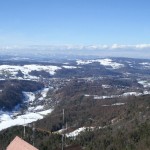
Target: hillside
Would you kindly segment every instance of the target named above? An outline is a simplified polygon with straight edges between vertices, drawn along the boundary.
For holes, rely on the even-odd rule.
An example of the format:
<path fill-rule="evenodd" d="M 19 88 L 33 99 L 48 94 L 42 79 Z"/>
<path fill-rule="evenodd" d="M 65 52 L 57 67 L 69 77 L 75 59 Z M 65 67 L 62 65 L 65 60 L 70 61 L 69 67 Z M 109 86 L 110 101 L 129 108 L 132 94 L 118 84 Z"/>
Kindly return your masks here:
<path fill-rule="evenodd" d="M 23 101 L 25 98 L 23 94 L 23 92 L 34 92 L 43 88 L 45 86 L 41 83 L 39 83 L 34 81 L 18 80 L 4 80 L 0 81 L 0 109 L 6 110 L 10 110 L 15 109 L 13 108 L 19 104 L 23 103 Z"/>
<path fill-rule="evenodd" d="M 54 110 L 50 116 L 44 119 L 37 122 L 36 125 L 39 127 L 50 130 L 56 130 L 61 129 L 63 125 L 62 120 L 62 109 L 65 109 L 65 121 L 68 127 L 67 132 L 77 129 L 81 127 L 95 127 L 95 129 L 91 128 L 91 130 L 81 134 L 81 135 L 77 136 L 75 141 L 72 141 L 86 148 L 83 149 L 94 149 L 96 150 L 100 148 L 105 150 L 110 149 L 114 149 L 118 150 L 123 149 L 131 149 L 140 150 L 141 148 L 148 149 L 150 148 L 149 142 L 150 140 L 150 101 L 149 103 L 150 96 L 148 95 L 146 96 L 139 96 L 141 97 L 130 96 L 126 98 L 121 99 L 101 100 L 95 100 L 85 97 L 81 96 L 73 97 L 68 100 L 61 102 L 59 106 Z M 42 125 L 44 121 L 44 126 Z"/>
<path fill-rule="evenodd" d="M 52 98 L 59 101 L 58 105 L 56 106 L 54 111 L 53 111 L 49 117 L 44 119 L 45 125 L 41 128 L 49 127 L 46 129 L 50 130 L 50 127 L 52 127 L 53 122 L 57 123 L 58 128 L 62 128 L 62 110 L 65 109 L 65 121 L 67 122 L 68 126 L 73 126 L 77 128 L 83 126 L 101 126 L 110 125 L 113 119 L 117 119 L 121 120 L 126 116 L 127 118 L 129 112 L 133 113 L 137 113 L 137 117 L 140 112 L 140 106 L 142 111 L 144 111 L 146 107 L 149 114 L 149 100 L 148 102 L 149 95 L 145 94 L 141 95 L 138 95 L 138 90 L 136 94 L 136 92 L 125 92 L 126 88 L 127 90 L 129 89 L 125 86 L 126 87 L 120 89 L 117 87 L 113 89 L 111 88 L 102 88 L 102 86 L 97 82 L 100 80 L 93 82 L 77 82 L 81 80 L 75 80 L 67 85 L 66 87 L 62 88 L 51 95 Z M 37 124 L 42 126 L 42 122 L 43 120 L 37 122 Z M 133 84 L 132 83 L 133 87 L 129 84 L 130 88 L 133 89 L 135 85 Z M 48 125 L 45 123 L 49 121 Z M 100 96 L 102 95 L 108 95 L 106 96 Z M 145 116 L 148 117 L 148 114 Z M 114 96 L 111 95 L 114 94 Z M 138 107 L 139 104 L 139 109 Z M 134 118 L 135 120 L 135 115 Z"/>
<path fill-rule="evenodd" d="M 18 62 L 3 64 L 0 67 L 0 75 L 1 79 L 0 83 L 1 87 L 0 100 L 3 110 L 0 114 L 0 140 L 4 148 L 17 134 L 32 144 L 35 142 L 35 146 L 41 150 L 57 150 L 61 149 L 62 134 L 66 134 L 65 143 L 65 149 L 70 150 L 77 149 L 92 150 L 96 150 L 100 148 L 106 150 L 122 150 L 126 149 L 131 150 L 150 149 L 149 129 L 150 127 L 150 79 L 149 75 L 150 61 L 148 60 L 121 58 L 105 59 L 64 60 L 62 63 L 28 62 Z M 26 124 L 26 136 L 23 135 L 23 126 L 17 126 Z M 63 109 L 64 111 L 64 120 L 63 117 Z M 32 129 L 34 125 L 34 131 Z M 6 137 L 9 139 L 6 141 Z"/>
<path fill-rule="evenodd" d="M 81 127 L 93 127 L 96 129 L 91 128 L 90 130 L 87 128 L 87 131 L 79 134 L 73 141 L 71 137 L 66 139 L 66 145 L 73 145 L 70 147 L 75 147 L 75 145 L 79 145 L 83 148 L 87 150 L 91 149 L 96 150 L 100 148 L 107 150 L 113 149 L 117 150 L 124 149 L 140 150 L 141 148 L 145 149 L 149 149 L 150 147 L 149 143 L 150 139 L 150 101 L 149 103 L 150 95 L 140 96 L 139 97 L 131 96 L 118 100 L 114 99 L 110 100 L 97 100 L 93 103 L 89 98 L 78 97 L 75 99 L 71 98 L 70 102 L 61 102 L 51 114 L 45 118 L 35 123 L 35 134 L 30 128 L 26 127 L 26 140 L 33 144 L 33 132 L 35 135 L 35 146 L 43 150 L 52 150 L 61 149 L 61 135 L 53 133 L 49 135 L 48 131 L 54 131 L 62 128 L 63 125 L 62 120 L 62 109 L 65 109 L 65 123 L 67 122 L 68 129 L 66 135 L 70 135 L 67 133 L 70 132 Z M 14 127 L 6 130 L 1 131 L 0 136 L 0 141 L 6 144 L 16 135 L 23 137 L 23 127 Z M 40 128 L 44 131 L 36 130 Z M 5 138 L 9 137 L 6 142 Z M 121 105 L 121 103 L 125 103 L 125 105 Z M 68 150 L 72 148 L 68 148 Z"/>

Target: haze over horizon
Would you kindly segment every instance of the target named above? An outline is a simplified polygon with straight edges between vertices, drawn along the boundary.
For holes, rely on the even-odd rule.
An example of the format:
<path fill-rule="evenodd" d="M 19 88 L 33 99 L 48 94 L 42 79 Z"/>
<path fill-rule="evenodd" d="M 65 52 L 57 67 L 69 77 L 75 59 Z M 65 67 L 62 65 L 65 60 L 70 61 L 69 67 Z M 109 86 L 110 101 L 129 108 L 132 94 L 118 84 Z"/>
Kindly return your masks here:
<path fill-rule="evenodd" d="M 146 0 L 131 1 L 127 0 L 126 1 L 114 0 L 76 0 L 43 0 L 45 1 L 39 0 L 2 0 L 0 3 L 1 8 L 0 13 L 1 22 L 0 25 L 0 53 L 6 54 L 10 54 L 15 52 L 19 54 L 22 53 L 38 52 L 48 54 L 46 53 L 65 54 L 90 55 L 123 57 L 150 58 L 150 43 L 149 39 L 150 33 L 150 20 L 148 19 L 150 14 L 150 1 Z"/>

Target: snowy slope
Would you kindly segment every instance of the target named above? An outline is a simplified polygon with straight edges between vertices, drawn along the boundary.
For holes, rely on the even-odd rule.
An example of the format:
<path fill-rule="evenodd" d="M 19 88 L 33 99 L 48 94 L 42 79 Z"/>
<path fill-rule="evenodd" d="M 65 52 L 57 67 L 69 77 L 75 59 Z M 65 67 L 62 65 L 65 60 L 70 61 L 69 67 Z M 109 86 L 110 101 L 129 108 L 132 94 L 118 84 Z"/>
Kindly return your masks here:
<path fill-rule="evenodd" d="M 41 98 L 44 103 L 46 96 L 49 89 L 48 88 L 44 88 L 43 90 L 35 92 L 23 92 L 23 93 L 25 97 L 24 104 L 25 102 L 28 106 L 28 108 L 23 114 L 20 112 L 20 108 L 18 106 L 18 109 L 14 109 L 14 111 L 10 112 L 8 112 L 0 111 L 0 131 L 9 127 L 17 125 L 22 125 L 34 122 L 40 119 L 44 118 L 44 116 L 52 112 L 53 110 L 53 108 L 48 108 L 50 109 L 45 110 L 45 105 L 43 102 L 41 105 Z M 36 98 L 36 94 L 39 94 L 40 92 L 41 96 L 41 97 Z"/>
<path fill-rule="evenodd" d="M 23 115 L 19 115 L 14 118 L 14 113 L 11 113 L 1 112 L 0 119 L 0 131 L 9 127 L 15 126 L 18 125 L 22 125 L 26 124 L 25 125 L 36 121 L 43 118 L 44 116 L 45 115 L 46 115 L 52 112 L 53 109 L 49 109 L 49 110 L 37 112 L 36 113 L 30 112 L 28 112 Z"/>
<path fill-rule="evenodd" d="M 20 77 L 17 77 L 18 71 L 21 71 L 23 74 L 23 79 L 39 79 L 35 76 L 33 76 L 29 74 L 32 71 L 43 71 L 43 70 L 51 74 L 52 75 L 54 75 L 55 74 L 57 70 L 61 69 L 61 67 L 49 65 L 46 66 L 42 65 L 33 64 L 29 65 L 18 66 L 10 65 L 0 65 L 0 74 L 3 74 L 1 75 L 5 74 L 6 76 L 8 75 L 10 76 L 11 74 L 11 78 L 18 78 Z M 21 77 L 19 78 L 21 79 Z"/>
<path fill-rule="evenodd" d="M 90 130 L 94 130 L 94 127 L 81 127 L 77 129 L 72 132 L 66 134 L 67 137 L 75 137 L 79 135 L 80 134 L 82 133 L 80 132 L 84 132 Z"/>
<path fill-rule="evenodd" d="M 97 62 L 101 64 L 102 65 L 112 67 L 114 69 L 118 69 L 122 67 L 124 67 L 124 65 L 113 61 L 112 59 L 98 59 L 94 60 L 85 60 L 87 61 L 82 60 L 78 60 L 76 61 L 77 65 L 87 65 L 88 64 Z"/>

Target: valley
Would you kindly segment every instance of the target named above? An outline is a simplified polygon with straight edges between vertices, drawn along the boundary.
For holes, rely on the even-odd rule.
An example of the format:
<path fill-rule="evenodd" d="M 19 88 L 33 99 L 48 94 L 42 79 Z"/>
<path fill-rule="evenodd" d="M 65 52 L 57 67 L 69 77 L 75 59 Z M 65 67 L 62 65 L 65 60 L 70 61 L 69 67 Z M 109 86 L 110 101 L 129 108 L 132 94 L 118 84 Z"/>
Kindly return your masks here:
<path fill-rule="evenodd" d="M 30 127 L 34 125 L 36 132 L 41 132 L 46 131 L 54 133 L 59 133 L 58 138 L 57 148 L 61 147 L 61 140 L 60 135 L 66 135 L 67 141 L 66 140 L 67 145 L 72 145 L 73 143 L 83 148 L 84 147 L 88 148 L 94 141 L 89 139 L 89 144 L 86 143 L 84 139 L 91 136 L 105 140 L 99 134 L 103 133 L 108 136 L 108 130 L 112 129 L 112 139 L 116 138 L 116 136 L 121 128 L 123 132 L 125 128 L 130 135 L 130 129 L 136 128 L 136 121 L 140 126 L 143 124 L 149 124 L 149 112 L 150 105 L 149 101 L 150 89 L 150 60 L 140 59 L 118 58 L 99 58 L 91 59 L 87 58 L 81 59 L 74 59 L 70 60 L 66 59 L 62 61 L 56 61 L 52 63 L 48 62 L 14 61 L 0 61 L 0 131 L 1 129 L 0 140 L 5 140 L 1 137 L 1 133 L 8 132 L 9 128 L 15 131 L 15 129 L 24 125 L 28 128 L 31 134 Z M 38 143 L 35 138 L 35 142 L 39 148 L 43 144 L 49 146 L 45 143 L 48 139 L 48 135 L 43 136 L 43 143 Z M 108 148 L 107 146 L 113 147 L 111 140 L 110 144 L 101 146 L 102 150 Z M 30 137 L 27 141 L 31 142 L 34 138 Z M 65 114 L 63 121 L 63 109 Z M 44 131 L 38 131 L 38 129 L 42 129 Z"/>

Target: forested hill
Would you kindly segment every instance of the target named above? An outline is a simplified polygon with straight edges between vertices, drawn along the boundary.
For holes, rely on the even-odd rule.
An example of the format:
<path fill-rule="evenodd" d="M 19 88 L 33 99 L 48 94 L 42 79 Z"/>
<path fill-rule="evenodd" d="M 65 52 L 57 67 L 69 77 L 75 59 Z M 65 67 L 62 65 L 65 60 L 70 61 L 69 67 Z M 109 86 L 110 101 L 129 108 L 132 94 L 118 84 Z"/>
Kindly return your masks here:
<path fill-rule="evenodd" d="M 35 143 L 35 146 L 41 150 L 61 150 L 61 134 L 54 132 L 50 135 L 48 131 L 55 131 L 62 128 L 62 109 L 65 109 L 65 123 L 67 120 L 68 128 L 68 132 L 83 126 L 90 127 L 95 127 L 95 130 L 88 130 L 84 132 L 79 135 L 73 140 L 70 138 L 66 138 L 65 144 L 64 146 L 66 150 L 72 150 L 73 148 L 77 148 L 73 150 L 100 150 L 98 149 L 107 150 L 142 150 L 140 149 L 149 150 L 150 148 L 150 143 L 149 145 L 150 137 L 150 101 L 149 103 L 150 96 L 148 95 L 136 97 L 134 96 L 130 96 L 126 98 L 120 99 L 94 100 L 90 97 L 76 96 L 78 97 L 70 96 L 66 97 L 64 96 L 62 101 L 50 115 L 42 120 L 38 121 L 35 126 L 35 132 L 33 132 L 31 126 L 26 128 L 26 138 L 23 137 L 23 127 L 14 127 L 4 130 L 0 132 L 0 145 L 7 146 L 10 141 L 17 135 L 21 136 L 30 143 L 33 144 L 33 139 Z M 120 102 L 124 103 L 124 105 L 112 105 Z M 34 138 L 32 137 L 34 133 Z M 44 130 L 37 130 L 42 129 Z"/>
<path fill-rule="evenodd" d="M 24 98 L 24 96 L 22 92 L 24 91 L 28 92 L 32 92 L 42 89 L 44 87 L 42 83 L 34 82 L 36 81 L 19 80 L 1 80 L 0 83 L 0 109 L 7 110 L 11 110 L 18 104 L 22 103 Z"/>
<path fill-rule="evenodd" d="M 59 91 L 55 96 L 60 96 L 62 100 L 52 113 L 52 114 L 42 120 L 39 120 L 36 124 L 36 126 L 42 128 L 53 131 L 61 129 L 63 125 L 62 116 L 62 109 L 65 109 L 65 122 L 67 122 L 68 132 L 77 129 L 81 127 L 91 127 L 91 129 L 86 132 L 81 133 L 80 135 L 76 137 L 75 141 L 72 141 L 72 145 L 74 143 L 78 144 L 84 148 L 82 149 L 89 150 L 100 150 L 98 149 L 107 150 L 139 150 L 143 149 L 147 150 L 150 149 L 150 100 L 149 102 L 150 96 L 148 95 L 140 96 L 138 97 L 134 96 L 130 96 L 121 98 L 105 99 L 106 100 L 93 99 L 93 97 L 88 97 L 81 95 L 77 92 L 76 94 L 72 95 L 65 95 L 66 91 L 62 92 L 62 90 L 60 95 Z M 95 129 L 93 130 L 93 126 Z"/>
<path fill-rule="evenodd" d="M 96 60 L 77 60 L 62 64 L 35 64 L 24 64 L 16 66 L 12 65 L 1 65 L 0 68 L 1 73 L 0 90 L 0 107 L 6 110 L 11 110 L 18 104 L 23 104 L 20 111 L 12 111 L 14 115 L 4 113 L 7 111 L 2 111 L 0 121 L 1 121 L 0 144 L 5 149 L 9 142 L 17 135 L 23 138 L 30 143 L 33 144 L 34 141 L 35 146 L 41 150 L 60 150 L 62 146 L 62 138 L 64 133 L 66 134 L 64 150 L 125 150 L 150 150 L 150 75 L 150 60 L 120 59 L 98 59 Z M 24 118 L 26 118 L 26 136 L 23 135 L 23 126 L 16 126 L 24 123 Z M 22 103 L 24 99 L 26 95 L 26 103 Z M 37 92 L 33 92 L 42 88 L 44 88 Z M 20 76 L 18 78 L 18 72 L 20 72 Z M 6 123 L 10 126 L 5 127 Z M 42 84 L 37 82 L 39 81 L 44 83 Z M 15 78 L 19 80 L 11 80 Z M 62 129 L 66 126 L 66 130 Z M 63 115 L 63 109 L 64 111 L 64 118 Z M 13 124 L 18 121 L 19 123 Z"/>

